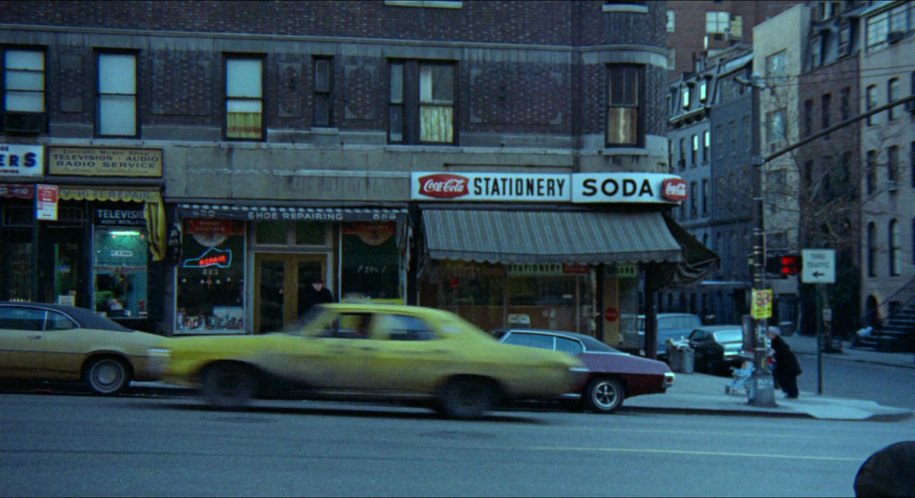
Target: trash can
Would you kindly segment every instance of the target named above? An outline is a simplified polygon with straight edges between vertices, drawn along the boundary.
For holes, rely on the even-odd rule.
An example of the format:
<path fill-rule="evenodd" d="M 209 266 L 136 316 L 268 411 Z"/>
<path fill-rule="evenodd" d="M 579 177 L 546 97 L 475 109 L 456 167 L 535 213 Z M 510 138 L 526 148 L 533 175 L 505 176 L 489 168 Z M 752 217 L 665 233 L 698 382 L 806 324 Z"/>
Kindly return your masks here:
<path fill-rule="evenodd" d="M 693 348 L 678 346 L 669 350 L 669 363 L 672 371 L 680 373 L 694 373 L 694 360 L 695 356 Z"/>

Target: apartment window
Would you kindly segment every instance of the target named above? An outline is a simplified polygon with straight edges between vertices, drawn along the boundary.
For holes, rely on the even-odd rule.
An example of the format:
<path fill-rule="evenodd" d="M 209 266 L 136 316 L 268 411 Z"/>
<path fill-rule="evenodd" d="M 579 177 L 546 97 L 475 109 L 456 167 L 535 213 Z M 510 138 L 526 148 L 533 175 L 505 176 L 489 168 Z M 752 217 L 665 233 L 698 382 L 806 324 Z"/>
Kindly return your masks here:
<path fill-rule="evenodd" d="M 870 111 L 877 106 L 877 102 L 876 85 L 869 85 L 866 89 L 866 111 Z M 866 119 L 866 124 L 869 126 L 876 123 L 876 119 L 874 115 L 869 115 Z"/>
<path fill-rule="evenodd" d="M 315 57 L 313 60 L 313 74 L 314 108 L 313 125 L 317 127 L 329 127 L 333 126 L 333 100 L 332 96 L 333 82 L 333 62 L 332 58 L 326 57 Z"/>
<path fill-rule="evenodd" d="M 812 133 L 813 119 L 813 99 L 808 99 L 804 101 L 803 108 L 803 132 L 805 137 L 810 135 Z"/>
<path fill-rule="evenodd" d="M 889 12 L 883 12 L 867 19 L 866 24 L 866 46 L 868 50 L 879 48 L 887 44 L 887 38 L 889 31 Z"/>
<path fill-rule="evenodd" d="M 810 53 L 809 51 L 810 62 L 809 66 L 812 68 L 816 68 L 822 65 L 822 39 L 818 37 L 810 40 Z"/>
<path fill-rule="evenodd" d="M 262 58 L 244 57 L 230 57 L 225 60 L 226 80 L 226 138 L 242 140 L 262 140 L 264 135 L 263 124 L 264 95 L 263 88 L 263 62 Z"/>
<path fill-rule="evenodd" d="M 685 86 L 682 90 L 681 94 L 682 98 L 682 105 L 683 109 L 689 109 L 691 102 L 691 87 Z"/>
<path fill-rule="evenodd" d="M 900 275 L 902 264 L 901 238 L 898 221 L 895 218 L 888 223 L 888 245 L 890 250 L 888 255 L 889 273 L 892 276 L 896 276 Z"/>
<path fill-rule="evenodd" d="M 876 277 L 877 240 L 876 226 L 873 222 L 869 222 L 867 228 L 867 272 L 869 277 Z"/>
<path fill-rule="evenodd" d="M 702 214 L 707 216 L 709 213 L 709 194 L 710 196 L 709 187 L 709 179 L 702 179 Z"/>
<path fill-rule="evenodd" d="M 894 185 L 898 180 L 899 154 L 899 147 L 895 145 L 887 147 L 887 181 Z"/>
<path fill-rule="evenodd" d="M 686 165 L 685 155 L 687 149 L 685 141 L 685 138 L 681 137 L 679 140 L 679 166 L 680 170 L 685 169 Z"/>
<path fill-rule="evenodd" d="M 868 150 L 866 157 L 866 180 L 865 184 L 866 194 L 873 194 L 876 187 L 877 155 L 877 150 Z"/>
<path fill-rule="evenodd" d="M 710 159 L 710 142 L 711 144 L 710 131 L 706 129 L 703 133 L 703 148 L 702 157 L 704 163 L 708 163 Z"/>
<path fill-rule="evenodd" d="M 455 102 L 455 64 L 412 61 L 395 61 L 390 64 L 389 142 L 409 144 L 454 144 L 456 140 L 456 132 L 454 106 Z"/>
<path fill-rule="evenodd" d="M 851 91 L 850 87 L 843 87 L 840 92 L 840 119 L 844 122 L 850 118 L 850 105 Z"/>
<path fill-rule="evenodd" d="M 887 83 L 887 103 L 889 104 L 898 100 L 900 87 L 898 78 L 891 78 Z M 895 119 L 895 107 L 890 107 L 887 112 L 888 114 L 888 119 L 891 120 Z"/>
<path fill-rule="evenodd" d="M 786 116 L 784 110 L 778 110 L 767 113 L 766 119 L 767 141 L 769 143 L 773 143 L 786 140 Z"/>
<path fill-rule="evenodd" d="M 642 105 L 642 95 L 644 91 L 644 67 L 637 65 L 610 65 L 609 69 L 608 86 L 608 107 L 607 144 L 637 146 L 642 144 L 642 130 L 640 109 Z"/>
<path fill-rule="evenodd" d="M 786 51 L 782 50 L 766 57 L 766 76 L 770 83 L 784 83 L 787 75 L 787 62 Z"/>
<path fill-rule="evenodd" d="M 691 138 L 692 145 L 691 150 L 691 166 L 695 167 L 698 161 L 699 139 L 698 135 L 693 134 Z"/>
<path fill-rule="evenodd" d="M 828 93 L 821 96 L 821 107 L 822 129 L 826 129 L 830 127 L 831 101 L 831 93 Z"/>
<path fill-rule="evenodd" d="M 697 182 L 693 181 L 694 182 L 690 182 L 690 191 L 689 195 L 690 207 L 690 216 L 695 217 L 698 213 L 698 187 Z"/>
<path fill-rule="evenodd" d="M 803 182 L 803 188 L 808 189 L 812 186 L 814 164 L 813 160 L 806 160 L 803 165 L 803 177 L 802 175 Z"/>
<path fill-rule="evenodd" d="M 125 53 L 99 53 L 97 57 L 98 67 L 98 83 L 96 133 L 100 136 L 110 136 L 133 137 L 137 136 L 137 59 L 135 54 Z"/>
<path fill-rule="evenodd" d="M 706 102 L 707 98 L 707 80 L 703 78 L 699 83 L 699 98 L 700 102 Z"/>
<path fill-rule="evenodd" d="M 706 33 L 711 34 L 725 34 L 729 32 L 730 24 L 730 12 L 714 12 L 706 12 Z"/>
<path fill-rule="evenodd" d="M 8 49 L 3 52 L 3 110 L 7 112 L 38 113 L 45 113 L 45 55 L 43 51 L 34 50 Z"/>
<path fill-rule="evenodd" d="M 729 130 L 731 154 L 732 156 L 737 154 L 737 143 L 738 129 L 736 128 L 735 121 L 729 121 L 728 126 Z"/>
<path fill-rule="evenodd" d="M 674 144 L 672 140 L 668 140 L 668 159 L 669 171 L 673 173 L 675 165 L 674 160 Z"/>
<path fill-rule="evenodd" d="M 666 27 L 666 31 L 670 33 L 675 32 L 676 16 L 676 12 L 672 10 L 667 10 L 666 13 L 667 18 Z"/>
<path fill-rule="evenodd" d="M 722 159 L 724 155 L 724 135 L 723 126 L 719 125 L 716 128 L 717 156 Z"/>

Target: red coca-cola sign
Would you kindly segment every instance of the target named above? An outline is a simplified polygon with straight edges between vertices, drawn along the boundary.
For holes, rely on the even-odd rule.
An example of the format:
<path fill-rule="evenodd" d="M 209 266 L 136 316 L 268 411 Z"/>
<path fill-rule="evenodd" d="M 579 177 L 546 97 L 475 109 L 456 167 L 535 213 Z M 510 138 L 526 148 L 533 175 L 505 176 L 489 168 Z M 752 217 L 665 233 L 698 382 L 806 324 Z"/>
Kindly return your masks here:
<path fill-rule="evenodd" d="M 676 202 L 684 201 L 688 198 L 687 181 L 679 178 L 671 178 L 663 180 L 662 189 L 662 197 L 666 200 Z"/>
<path fill-rule="evenodd" d="M 424 176 L 419 178 L 419 193 L 428 197 L 441 198 L 453 198 L 463 196 L 469 194 L 469 179 L 463 176 L 451 174 L 436 174 Z"/>

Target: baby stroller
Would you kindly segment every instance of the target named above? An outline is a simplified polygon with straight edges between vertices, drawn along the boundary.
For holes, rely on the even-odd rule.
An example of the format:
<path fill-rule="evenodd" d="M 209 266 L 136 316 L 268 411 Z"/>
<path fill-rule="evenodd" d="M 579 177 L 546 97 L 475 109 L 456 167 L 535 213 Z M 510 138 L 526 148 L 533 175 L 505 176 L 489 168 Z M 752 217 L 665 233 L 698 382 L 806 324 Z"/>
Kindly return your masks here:
<path fill-rule="evenodd" d="M 748 384 L 754 371 L 754 367 L 751 361 L 745 359 L 740 368 L 732 368 L 732 380 L 729 384 L 725 386 L 725 393 L 731 395 L 749 395 Z"/>

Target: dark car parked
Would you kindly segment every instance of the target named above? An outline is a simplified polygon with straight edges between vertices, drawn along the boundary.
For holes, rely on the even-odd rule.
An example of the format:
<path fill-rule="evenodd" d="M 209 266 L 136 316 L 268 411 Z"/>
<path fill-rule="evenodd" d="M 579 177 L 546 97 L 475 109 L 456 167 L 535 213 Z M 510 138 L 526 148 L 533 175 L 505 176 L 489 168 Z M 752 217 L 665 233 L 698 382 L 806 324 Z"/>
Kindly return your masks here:
<path fill-rule="evenodd" d="M 584 409 L 602 413 L 612 413 L 622 406 L 625 398 L 639 395 L 663 393 L 672 385 L 675 375 L 665 363 L 624 353 L 590 336 L 572 332 L 530 329 L 498 329 L 492 333 L 500 342 L 524 346 L 561 351 L 577 356 L 589 370 L 588 377 L 581 392 L 568 393 L 563 397 L 573 399 Z"/>
<path fill-rule="evenodd" d="M 739 367 L 744 359 L 742 355 L 743 341 L 743 328 L 739 325 L 716 325 L 700 327 L 692 331 L 689 336 L 689 345 L 694 351 L 695 370 L 711 374 L 725 373 L 729 372 L 728 367 Z"/>

